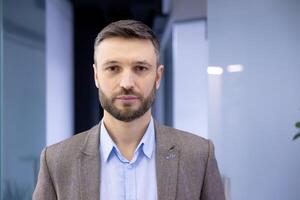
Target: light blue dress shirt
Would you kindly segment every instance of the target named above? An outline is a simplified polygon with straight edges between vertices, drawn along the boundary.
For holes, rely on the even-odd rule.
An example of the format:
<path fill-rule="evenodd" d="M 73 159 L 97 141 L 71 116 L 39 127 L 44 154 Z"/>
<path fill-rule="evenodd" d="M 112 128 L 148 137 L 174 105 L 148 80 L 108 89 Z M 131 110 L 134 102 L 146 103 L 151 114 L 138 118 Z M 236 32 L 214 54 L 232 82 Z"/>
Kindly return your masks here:
<path fill-rule="evenodd" d="M 153 120 L 151 117 L 151 120 L 144 135 L 135 151 L 133 159 L 129 161 L 122 155 L 117 146 L 113 141 L 107 131 L 103 122 L 101 124 L 100 141 L 101 167 L 100 200 L 157 200 L 157 194 L 156 172 L 155 161 L 155 136 Z"/>

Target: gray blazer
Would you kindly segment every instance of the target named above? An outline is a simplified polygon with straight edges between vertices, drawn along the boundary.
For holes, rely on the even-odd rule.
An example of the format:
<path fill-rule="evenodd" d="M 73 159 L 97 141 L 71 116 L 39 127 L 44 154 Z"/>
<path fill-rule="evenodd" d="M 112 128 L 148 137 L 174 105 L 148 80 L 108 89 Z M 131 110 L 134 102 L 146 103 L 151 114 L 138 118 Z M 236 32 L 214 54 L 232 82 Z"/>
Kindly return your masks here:
<path fill-rule="evenodd" d="M 156 164 L 158 199 L 163 200 L 225 200 L 224 191 L 220 175 L 214 153 L 213 145 L 210 141 L 195 135 L 168 127 L 159 124 L 155 121 L 156 147 Z M 100 173 L 99 144 L 100 140 L 100 126 L 99 124 L 89 130 L 64 141 L 46 148 L 41 153 L 40 169 L 37 184 L 33 196 L 33 200 L 99 200 L 100 196 L 100 184 L 101 180 Z"/>

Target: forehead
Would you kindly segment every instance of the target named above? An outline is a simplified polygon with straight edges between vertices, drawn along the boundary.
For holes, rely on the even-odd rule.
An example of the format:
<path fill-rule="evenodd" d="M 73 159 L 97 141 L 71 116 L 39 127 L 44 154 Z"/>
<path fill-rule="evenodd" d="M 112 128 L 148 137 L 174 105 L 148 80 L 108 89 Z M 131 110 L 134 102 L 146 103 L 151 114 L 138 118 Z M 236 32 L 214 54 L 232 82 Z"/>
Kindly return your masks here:
<path fill-rule="evenodd" d="M 150 40 L 142 39 L 131 39 L 116 37 L 112 37 L 114 38 L 109 38 L 105 39 L 96 47 L 95 52 L 95 58 L 98 64 L 104 63 L 108 60 L 114 60 L 120 62 L 130 62 L 144 60 L 153 65 L 156 61 L 156 56 L 154 46 Z"/>

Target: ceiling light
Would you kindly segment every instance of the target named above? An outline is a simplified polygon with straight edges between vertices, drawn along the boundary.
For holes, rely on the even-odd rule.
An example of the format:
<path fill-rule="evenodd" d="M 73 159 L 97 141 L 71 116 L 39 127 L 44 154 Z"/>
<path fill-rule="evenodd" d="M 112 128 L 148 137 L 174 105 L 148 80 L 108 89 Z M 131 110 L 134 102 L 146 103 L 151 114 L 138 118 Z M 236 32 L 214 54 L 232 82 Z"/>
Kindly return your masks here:
<path fill-rule="evenodd" d="M 227 67 L 227 71 L 230 72 L 239 72 L 243 71 L 243 67 L 244 69 L 243 65 L 239 64 L 235 64 L 233 65 L 228 65 Z"/>
<path fill-rule="evenodd" d="M 208 74 L 213 75 L 221 75 L 223 72 L 223 68 L 222 68 L 219 66 L 208 66 L 207 71 Z"/>

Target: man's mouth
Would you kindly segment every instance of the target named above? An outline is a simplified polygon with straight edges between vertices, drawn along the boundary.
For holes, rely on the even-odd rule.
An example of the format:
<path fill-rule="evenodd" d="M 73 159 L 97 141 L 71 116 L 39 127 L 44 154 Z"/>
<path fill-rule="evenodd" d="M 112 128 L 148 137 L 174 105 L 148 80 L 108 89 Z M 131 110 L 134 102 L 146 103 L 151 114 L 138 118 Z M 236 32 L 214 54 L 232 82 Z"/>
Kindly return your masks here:
<path fill-rule="evenodd" d="M 130 104 L 135 103 L 140 99 L 138 96 L 132 95 L 120 95 L 116 97 L 116 101 L 126 104 Z"/>
<path fill-rule="evenodd" d="M 116 97 L 116 99 L 123 100 L 135 100 L 140 99 L 136 96 L 132 95 L 123 95 Z"/>

